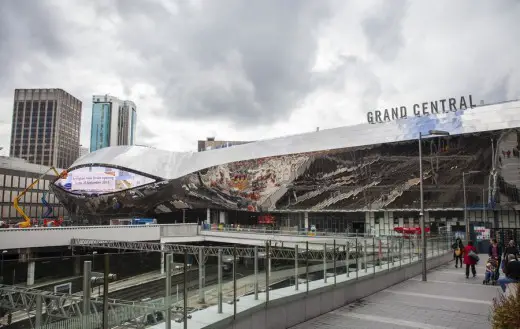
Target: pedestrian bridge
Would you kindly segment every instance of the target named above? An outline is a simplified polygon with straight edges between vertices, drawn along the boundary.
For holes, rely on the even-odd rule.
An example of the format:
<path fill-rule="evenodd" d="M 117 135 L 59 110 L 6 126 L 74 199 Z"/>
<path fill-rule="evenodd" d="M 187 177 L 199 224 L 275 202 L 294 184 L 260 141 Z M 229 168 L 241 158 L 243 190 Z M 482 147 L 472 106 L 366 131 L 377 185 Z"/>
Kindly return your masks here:
<path fill-rule="evenodd" d="M 331 234 L 315 232 L 310 235 L 304 232 L 291 230 L 273 230 L 251 229 L 229 230 L 203 230 L 197 223 L 182 223 L 184 224 L 146 225 L 84 226 L 37 228 L 20 228 L 0 229 L 0 250 L 49 247 L 68 246 L 73 238 L 80 239 L 113 240 L 128 242 L 153 241 L 159 241 L 163 243 L 174 243 L 215 242 L 233 244 L 255 245 L 262 246 L 268 240 L 274 244 L 278 244 L 290 248 L 297 244 L 308 242 L 327 244 L 331 245 L 336 240 L 352 237 L 345 234 Z M 368 240 L 372 240 L 371 236 Z"/>

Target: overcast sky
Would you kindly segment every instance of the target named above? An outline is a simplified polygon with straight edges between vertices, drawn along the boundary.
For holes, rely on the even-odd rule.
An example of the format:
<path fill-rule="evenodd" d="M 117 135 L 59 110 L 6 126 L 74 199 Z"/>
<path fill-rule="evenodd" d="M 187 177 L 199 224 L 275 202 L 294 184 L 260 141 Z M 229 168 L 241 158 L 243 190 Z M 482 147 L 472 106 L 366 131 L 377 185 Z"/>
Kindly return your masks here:
<path fill-rule="evenodd" d="M 365 122 L 367 111 L 383 108 L 470 94 L 476 99 L 491 102 L 520 98 L 520 2 L 516 0 L 447 1 L 365 0 L 111 0 L 0 0 L 0 148 L 9 146 L 14 88 L 62 88 L 83 101 L 81 143 L 90 145 L 91 95 L 106 93 L 136 102 L 138 114 L 137 143 L 177 151 L 196 151 L 196 140 L 211 136 L 226 140 L 253 140 L 273 137 Z"/>

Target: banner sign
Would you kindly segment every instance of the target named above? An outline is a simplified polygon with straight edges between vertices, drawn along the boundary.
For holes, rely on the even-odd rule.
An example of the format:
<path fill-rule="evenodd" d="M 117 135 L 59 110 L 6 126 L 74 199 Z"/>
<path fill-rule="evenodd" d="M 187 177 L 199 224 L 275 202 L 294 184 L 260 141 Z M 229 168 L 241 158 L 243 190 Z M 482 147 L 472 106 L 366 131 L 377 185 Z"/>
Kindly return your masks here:
<path fill-rule="evenodd" d="M 476 106 L 473 102 L 472 95 L 462 96 L 459 98 L 450 98 L 432 101 L 417 103 L 410 107 L 405 106 L 401 106 L 388 109 L 372 111 L 367 113 L 367 122 L 371 124 L 388 122 L 399 119 L 407 118 L 409 110 L 410 109 L 414 116 L 426 116 L 432 114 L 439 114 L 453 112 L 460 110 L 464 110 L 476 107 Z"/>
<path fill-rule="evenodd" d="M 90 191 L 103 191 L 110 192 L 115 190 L 116 183 L 116 177 L 111 175 L 107 175 L 104 173 L 74 173 L 72 176 L 71 186 L 71 190 Z"/>

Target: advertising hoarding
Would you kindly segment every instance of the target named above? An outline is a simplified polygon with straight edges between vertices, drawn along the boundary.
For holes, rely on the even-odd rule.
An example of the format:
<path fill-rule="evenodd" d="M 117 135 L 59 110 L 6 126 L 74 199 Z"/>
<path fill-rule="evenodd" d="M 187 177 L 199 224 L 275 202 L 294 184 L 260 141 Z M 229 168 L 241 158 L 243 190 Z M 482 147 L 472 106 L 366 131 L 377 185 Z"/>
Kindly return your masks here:
<path fill-rule="evenodd" d="M 71 190 L 89 191 L 110 192 L 115 190 L 115 176 L 104 174 L 106 173 L 73 173 L 71 176 Z"/>

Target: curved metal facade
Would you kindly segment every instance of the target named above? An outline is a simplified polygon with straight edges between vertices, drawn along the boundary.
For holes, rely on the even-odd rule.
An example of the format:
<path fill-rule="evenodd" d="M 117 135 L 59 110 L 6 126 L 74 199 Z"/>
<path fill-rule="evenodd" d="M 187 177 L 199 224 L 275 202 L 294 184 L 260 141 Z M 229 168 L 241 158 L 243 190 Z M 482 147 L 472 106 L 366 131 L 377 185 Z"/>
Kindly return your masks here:
<path fill-rule="evenodd" d="M 418 209 L 418 187 L 417 138 L 420 131 L 424 134 L 433 129 L 449 131 L 451 136 L 447 138 L 431 138 L 424 141 L 424 154 L 426 207 L 433 209 L 461 209 L 461 176 L 463 171 L 480 170 L 468 183 L 468 203 L 483 203 L 482 188 L 489 188 L 488 176 L 492 166 L 492 153 L 491 140 L 497 141 L 512 128 L 520 127 L 520 101 L 513 101 L 434 116 L 415 117 L 379 124 L 365 124 L 267 140 L 212 151 L 179 153 L 136 146 L 122 146 L 105 148 L 82 157 L 73 164 L 69 171 L 86 166 L 102 166 L 118 168 L 156 178 L 155 183 L 115 193 L 99 195 L 74 195 L 54 186 L 55 193 L 70 211 L 103 215 L 151 215 L 180 208 L 213 207 L 230 209 L 267 210 L 355 211 L 381 209 Z"/>

